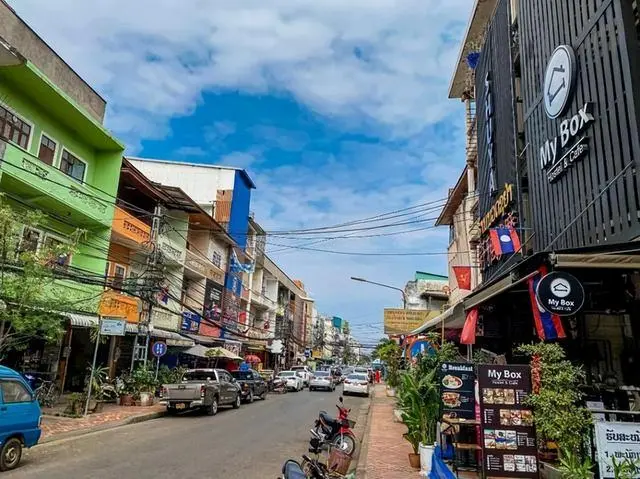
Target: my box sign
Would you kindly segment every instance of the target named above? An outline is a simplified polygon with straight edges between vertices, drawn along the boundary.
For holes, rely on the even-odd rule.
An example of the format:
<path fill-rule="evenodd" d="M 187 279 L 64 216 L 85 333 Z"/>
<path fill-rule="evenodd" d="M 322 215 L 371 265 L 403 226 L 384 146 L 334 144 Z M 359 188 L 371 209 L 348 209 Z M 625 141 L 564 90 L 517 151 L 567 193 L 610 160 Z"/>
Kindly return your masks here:
<path fill-rule="evenodd" d="M 494 379 L 522 379 L 522 372 L 515 371 L 511 371 L 506 369 L 501 371 L 493 369 L 490 369 L 487 373 L 487 377 Z"/>

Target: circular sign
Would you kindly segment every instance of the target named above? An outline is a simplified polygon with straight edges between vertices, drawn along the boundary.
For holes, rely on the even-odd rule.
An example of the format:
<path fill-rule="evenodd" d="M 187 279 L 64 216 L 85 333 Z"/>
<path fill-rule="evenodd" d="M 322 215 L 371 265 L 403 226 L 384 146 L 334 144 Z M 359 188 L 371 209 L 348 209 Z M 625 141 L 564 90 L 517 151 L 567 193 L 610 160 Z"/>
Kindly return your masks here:
<path fill-rule="evenodd" d="M 552 119 L 558 118 L 566 109 L 569 103 L 575 80 L 576 61 L 573 49 L 567 45 L 561 45 L 556 48 L 549 59 L 545 73 L 543 88 L 544 107 L 548 117 Z"/>
<path fill-rule="evenodd" d="M 155 342 L 152 347 L 152 352 L 155 357 L 161 357 L 165 355 L 167 351 L 167 346 L 165 342 Z"/>
<path fill-rule="evenodd" d="M 550 313 L 562 316 L 568 316 L 576 314 L 583 306 L 585 298 L 585 293 L 582 285 L 577 278 L 568 273 L 556 271 L 545 275 L 539 282 L 536 289 L 536 296 L 540 308 Z"/>

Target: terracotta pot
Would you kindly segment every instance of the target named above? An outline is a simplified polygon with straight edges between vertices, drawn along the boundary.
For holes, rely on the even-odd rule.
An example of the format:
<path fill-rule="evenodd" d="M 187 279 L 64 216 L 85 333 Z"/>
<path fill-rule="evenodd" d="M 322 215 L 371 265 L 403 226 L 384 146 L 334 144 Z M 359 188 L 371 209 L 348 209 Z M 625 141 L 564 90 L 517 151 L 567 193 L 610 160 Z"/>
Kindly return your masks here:
<path fill-rule="evenodd" d="M 420 454 L 410 453 L 408 454 L 410 466 L 415 469 L 419 470 L 421 466 L 420 461 Z"/>
<path fill-rule="evenodd" d="M 120 396 L 120 405 L 123 406 L 133 406 L 134 404 L 134 400 L 132 395 L 124 395 Z"/>

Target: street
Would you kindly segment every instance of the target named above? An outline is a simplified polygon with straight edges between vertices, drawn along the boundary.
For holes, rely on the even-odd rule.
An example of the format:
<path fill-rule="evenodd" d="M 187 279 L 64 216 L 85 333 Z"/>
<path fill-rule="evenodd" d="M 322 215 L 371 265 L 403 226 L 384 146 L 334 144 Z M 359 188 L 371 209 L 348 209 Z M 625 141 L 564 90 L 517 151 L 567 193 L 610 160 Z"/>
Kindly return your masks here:
<path fill-rule="evenodd" d="M 335 416 L 337 410 L 335 405 L 342 390 L 340 386 L 335 393 L 304 391 L 282 395 L 269 395 L 266 400 L 244 405 L 238 410 L 224 408 L 214 417 L 191 413 L 175 417 L 169 417 L 91 434 L 56 444 L 44 444 L 26 452 L 22 466 L 10 473 L 3 474 L 3 478 L 49 478 L 90 477 L 94 479 L 106 479 L 135 477 L 146 478 L 182 478 L 257 479 L 278 477 L 283 460 L 290 457 L 298 459 L 307 451 L 309 431 L 319 411 L 324 410 Z M 351 418 L 355 420 L 359 407 L 369 399 L 347 396 L 344 404 L 352 409 Z"/>

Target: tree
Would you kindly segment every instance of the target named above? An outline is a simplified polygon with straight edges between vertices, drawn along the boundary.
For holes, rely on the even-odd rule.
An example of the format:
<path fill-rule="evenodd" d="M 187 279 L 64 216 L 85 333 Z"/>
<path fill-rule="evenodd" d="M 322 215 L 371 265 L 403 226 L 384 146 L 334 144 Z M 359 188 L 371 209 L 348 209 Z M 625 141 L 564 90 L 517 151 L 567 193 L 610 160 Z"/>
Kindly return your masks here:
<path fill-rule="evenodd" d="M 371 359 L 377 359 L 381 358 L 381 351 L 385 346 L 391 342 L 393 342 L 388 338 L 381 338 L 378 344 L 374 349 L 371 355 Z"/>
<path fill-rule="evenodd" d="M 20 350 L 26 348 L 30 339 L 39 338 L 51 343 L 59 340 L 64 333 L 61 312 L 70 310 L 74 304 L 65 293 L 65 287 L 55 287 L 57 278 L 70 276 L 65 273 L 69 259 L 74 252 L 82 232 L 78 230 L 71 235 L 68 243 L 50 241 L 45 245 L 37 231 L 46 223 L 46 217 L 39 211 L 18 212 L 9 205 L 4 197 L 0 196 L 0 358 L 11 350 Z"/>

